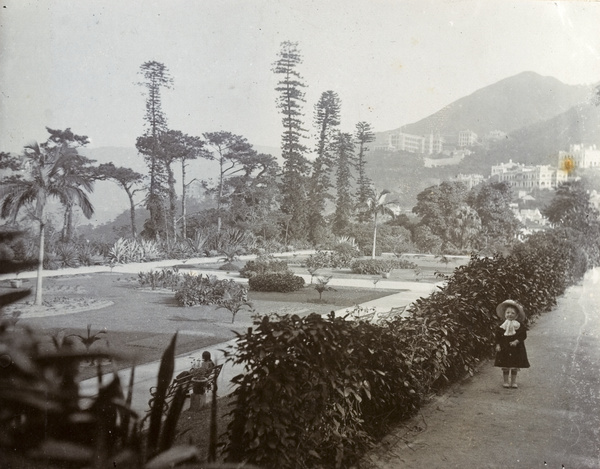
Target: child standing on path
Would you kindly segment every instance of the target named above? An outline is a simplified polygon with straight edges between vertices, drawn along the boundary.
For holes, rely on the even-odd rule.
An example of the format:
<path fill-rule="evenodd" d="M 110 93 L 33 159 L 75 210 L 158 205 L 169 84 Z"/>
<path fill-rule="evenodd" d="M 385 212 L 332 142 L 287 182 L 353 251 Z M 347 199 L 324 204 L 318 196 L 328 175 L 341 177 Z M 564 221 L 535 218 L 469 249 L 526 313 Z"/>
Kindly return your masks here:
<path fill-rule="evenodd" d="M 506 300 L 496 307 L 496 312 L 500 319 L 504 321 L 496 330 L 496 351 L 497 353 L 494 366 L 501 367 L 503 372 L 503 388 L 517 388 L 517 378 L 518 368 L 530 368 L 524 343 L 527 337 L 526 327 L 525 323 L 526 317 L 522 306 L 518 303 L 512 300 Z"/>

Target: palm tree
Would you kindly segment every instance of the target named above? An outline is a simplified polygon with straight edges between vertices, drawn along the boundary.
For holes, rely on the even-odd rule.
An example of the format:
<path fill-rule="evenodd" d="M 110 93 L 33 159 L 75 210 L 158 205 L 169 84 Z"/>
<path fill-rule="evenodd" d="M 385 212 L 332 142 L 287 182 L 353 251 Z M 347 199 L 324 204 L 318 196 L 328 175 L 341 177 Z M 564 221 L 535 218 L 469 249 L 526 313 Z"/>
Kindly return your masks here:
<path fill-rule="evenodd" d="M 366 201 L 366 212 L 373 220 L 373 234 L 372 257 L 374 260 L 376 252 L 377 229 L 378 214 L 395 216 L 393 212 L 387 205 L 388 205 L 394 201 L 387 201 L 387 195 L 392 192 L 384 188 L 378 195 L 374 190 L 371 196 Z"/>
<path fill-rule="evenodd" d="M 26 177 L 20 175 L 10 176 L 3 181 L 3 195 L 0 207 L 0 217 L 5 218 L 12 215 L 14 222 L 21 209 L 26 209 L 30 216 L 39 224 L 39 239 L 38 266 L 35 301 L 36 305 L 42 305 L 42 278 L 44 254 L 45 228 L 47 215 L 46 208 L 49 199 L 56 198 L 64 205 L 74 204 L 80 207 L 84 215 L 89 219 L 94 212 L 93 206 L 84 190 L 91 192 L 93 188 L 92 178 L 81 173 L 72 171 L 73 163 L 82 157 L 66 143 L 55 144 L 51 139 L 40 145 L 35 143 L 25 146 L 23 154 L 23 167 L 27 169 L 29 173 Z"/>

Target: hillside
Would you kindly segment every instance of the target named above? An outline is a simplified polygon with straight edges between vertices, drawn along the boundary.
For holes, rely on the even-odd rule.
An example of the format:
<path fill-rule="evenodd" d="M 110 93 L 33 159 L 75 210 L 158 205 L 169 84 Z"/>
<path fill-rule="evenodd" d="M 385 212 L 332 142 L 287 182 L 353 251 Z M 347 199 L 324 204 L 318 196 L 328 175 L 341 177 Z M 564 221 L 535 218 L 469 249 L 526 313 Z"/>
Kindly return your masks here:
<path fill-rule="evenodd" d="M 469 129 L 481 136 L 492 130 L 499 130 L 509 133 L 526 126 L 550 119 L 565 112 L 575 105 L 589 101 L 591 87 L 583 85 L 567 85 L 552 77 L 545 77 L 533 72 L 524 72 L 478 90 L 473 93 L 450 104 L 436 113 L 421 120 L 401 127 L 402 132 L 419 135 L 435 132 L 454 135 L 461 130 Z"/>
<path fill-rule="evenodd" d="M 573 107 L 567 111 L 551 119 L 528 126 L 511 133 L 508 139 L 495 146 L 488 154 L 488 160 L 497 160 L 502 157 L 514 159 L 527 164 L 549 164 L 556 165 L 556 155 L 558 150 L 567 150 L 571 144 L 600 145 L 600 108 L 590 105 L 581 105 Z"/>
<path fill-rule="evenodd" d="M 421 155 L 403 152 L 372 151 L 368 153 L 368 172 L 376 187 L 399 191 L 404 194 L 402 204 L 411 207 L 420 191 L 429 186 L 454 177 L 461 173 L 477 173 L 489 177 L 492 165 L 511 160 L 527 164 L 545 164 L 556 165 L 558 150 L 568 150 L 570 144 L 600 145 L 600 107 L 589 104 L 592 86 L 568 86 L 551 77 L 543 77 L 533 72 L 525 72 L 479 90 L 453 103 L 436 113 L 415 123 L 403 126 L 402 131 L 414 134 L 429 133 L 432 128 L 437 128 L 443 134 L 456 133 L 460 130 L 469 129 L 481 136 L 492 129 L 507 131 L 506 139 L 493 143 L 487 148 L 481 146 L 473 148 L 474 152 L 457 165 L 434 168 L 424 168 Z M 379 138 L 394 131 L 388 131 L 377 134 Z"/>
<path fill-rule="evenodd" d="M 425 169 L 421 155 L 405 152 L 372 151 L 368 153 L 368 173 L 376 187 L 399 191 L 404 194 L 403 205 L 409 206 L 416 201 L 416 195 L 425 188 L 444 180 L 451 179 L 457 175 L 475 173 L 489 177 L 492 165 L 512 160 L 516 162 L 533 165 L 544 164 L 557 166 L 558 150 L 568 150 L 570 144 L 596 145 L 600 148 L 600 107 L 589 105 L 578 105 L 555 117 L 517 130 L 509 134 L 506 139 L 498 142 L 487 149 L 477 148 L 472 155 L 466 157 L 457 165 Z"/>

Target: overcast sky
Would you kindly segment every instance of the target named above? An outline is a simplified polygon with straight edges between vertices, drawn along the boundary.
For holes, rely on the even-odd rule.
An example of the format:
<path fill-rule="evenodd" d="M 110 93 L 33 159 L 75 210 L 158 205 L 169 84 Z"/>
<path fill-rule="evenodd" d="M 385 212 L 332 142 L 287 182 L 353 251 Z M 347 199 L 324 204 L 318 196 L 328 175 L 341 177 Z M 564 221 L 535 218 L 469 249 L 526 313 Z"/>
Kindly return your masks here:
<path fill-rule="evenodd" d="M 280 146 L 281 118 L 275 107 L 277 77 L 270 71 L 283 40 L 297 41 L 304 58 L 299 70 L 307 83 L 305 113 L 307 128 L 312 129 L 313 106 L 323 91 L 334 90 L 342 99 L 342 129 L 351 132 L 358 121 L 365 120 L 377 131 L 390 130 L 430 115 L 455 100 L 502 79 L 527 70 L 554 77 L 568 84 L 587 84 L 600 81 L 600 3 L 572 1 L 416 0 L 84 0 L 4 0 L 0 9 L 0 151 L 18 151 L 31 140 L 46 140 L 45 127 L 65 129 L 89 136 L 92 147 L 133 145 L 143 131 L 144 102 L 138 72 L 141 64 L 152 59 L 166 64 L 174 79 L 174 89 L 163 91 L 164 110 L 171 128 L 195 135 L 223 129 L 245 136 L 254 145 Z"/>

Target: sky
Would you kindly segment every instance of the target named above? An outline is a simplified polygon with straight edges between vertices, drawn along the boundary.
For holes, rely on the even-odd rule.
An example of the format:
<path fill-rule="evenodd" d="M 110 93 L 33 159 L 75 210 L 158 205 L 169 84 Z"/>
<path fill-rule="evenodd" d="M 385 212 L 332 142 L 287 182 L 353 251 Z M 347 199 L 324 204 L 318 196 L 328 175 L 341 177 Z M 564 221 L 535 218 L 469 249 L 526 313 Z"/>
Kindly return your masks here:
<path fill-rule="evenodd" d="M 281 116 L 275 106 L 277 77 L 271 70 L 283 41 L 296 41 L 304 59 L 298 69 L 307 85 L 303 116 L 308 130 L 314 133 L 312 120 L 315 104 L 323 91 L 334 90 L 342 100 L 341 129 L 351 133 L 358 121 L 368 121 L 376 131 L 390 130 L 424 118 L 452 102 L 492 83 L 527 70 L 554 77 L 567 84 L 588 84 L 600 81 L 600 3 L 574 1 L 444 0 L 152 0 L 3 0 L 0 4 L 0 151 L 19 152 L 26 143 L 46 140 L 46 126 L 89 136 L 92 148 L 109 146 L 132 147 L 144 130 L 145 99 L 139 70 L 142 63 L 153 60 L 164 63 L 174 79 L 174 88 L 162 90 L 163 108 L 169 127 L 195 136 L 223 129 L 245 137 L 254 145 L 280 147 Z"/>

